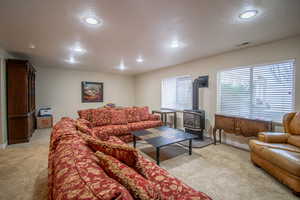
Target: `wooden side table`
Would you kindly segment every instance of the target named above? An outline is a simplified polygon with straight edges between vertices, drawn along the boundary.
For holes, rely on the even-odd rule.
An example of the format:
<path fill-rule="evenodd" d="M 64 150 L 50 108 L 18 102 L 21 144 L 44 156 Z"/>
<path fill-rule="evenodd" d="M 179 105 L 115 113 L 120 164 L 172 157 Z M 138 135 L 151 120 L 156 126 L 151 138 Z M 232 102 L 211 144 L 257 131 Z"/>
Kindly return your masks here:
<path fill-rule="evenodd" d="M 173 110 L 166 109 L 163 109 L 159 110 L 154 110 L 153 109 L 152 114 L 156 114 L 154 113 L 160 114 L 162 122 L 163 122 L 166 127 L 167 124 L 167 115 L 169 114 L 173 114 L 174 120 L 173 118 L 173 123 L 175 130 L 177 127 L 177 112 Z"/>

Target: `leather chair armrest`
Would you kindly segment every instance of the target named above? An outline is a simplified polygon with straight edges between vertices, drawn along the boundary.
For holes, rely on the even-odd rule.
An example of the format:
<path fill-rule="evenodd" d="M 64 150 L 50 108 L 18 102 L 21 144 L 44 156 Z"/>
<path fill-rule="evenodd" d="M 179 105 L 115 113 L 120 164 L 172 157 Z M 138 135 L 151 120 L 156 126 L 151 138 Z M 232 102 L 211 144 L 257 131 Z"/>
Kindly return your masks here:
<path fill-rule="evenodd" d="M 288 138 L 288 134 L 287 133 L 275 132 L 260 132 L 258 135 L 258 140 L 262 142 L 271 143 L 286 143 Z"/>

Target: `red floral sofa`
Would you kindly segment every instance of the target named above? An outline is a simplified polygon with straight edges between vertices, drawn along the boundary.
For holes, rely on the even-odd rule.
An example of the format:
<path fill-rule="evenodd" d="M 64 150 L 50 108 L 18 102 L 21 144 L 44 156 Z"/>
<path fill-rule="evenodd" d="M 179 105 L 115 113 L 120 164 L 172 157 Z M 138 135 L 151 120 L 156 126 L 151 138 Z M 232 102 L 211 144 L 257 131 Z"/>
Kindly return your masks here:
<path fill-rule="evenodd" d="M 127 189 L 128 185 L 123 185 L 106 173 L 106 169 L 100 167 L 99 160 L 96 153 L 92 150 L 82 135 L 83 135 L 76 127 L 77 120 L 69 118 L 62 118 L 54 127 L 51 136 L 50 141 L 48 167 L 48 184 L 49 188 L 48 195 L 48 200 L 111 200 L 113 199 L 124 200 L 138 199 Z M 154 199 L 169 200 L 210 200 L 210 197 L 203 193 L 195 190 L 169 174 L 167 171 L 161 168 L 154 163 L 146 159 L 138 152 L 137 165 L 141 168 L 146 179 L 156 188 L 158 198 Z M 110 136 L 107 141 L 125 146 L 129 146 L 115 136 Z M 142 186 L 143 182 L 136 182 Z M 88 136 L 94 139 L 95 137 Z"/>
<path fill-rule="evenodd" d="M 131 131 L 144 129 L 157 127 L 162 126 L 162 122 L 158 115 L 154 115 L 149 113 L 149 107 L 129 107 L 127 108 L 117 108 L 119 109 L 111 108 L 103 108 L 93 109 L 79 110 L 78 113 L 80 120 L 81 118 L 82 125 L 85 125 L 86 131 L 90 132 L 94 136 L 101 139 L 108 139 L 109 136 L 115 136 L 119 137 L 122 141 L 127 142 L 131 142 L 133 139 Z"/>

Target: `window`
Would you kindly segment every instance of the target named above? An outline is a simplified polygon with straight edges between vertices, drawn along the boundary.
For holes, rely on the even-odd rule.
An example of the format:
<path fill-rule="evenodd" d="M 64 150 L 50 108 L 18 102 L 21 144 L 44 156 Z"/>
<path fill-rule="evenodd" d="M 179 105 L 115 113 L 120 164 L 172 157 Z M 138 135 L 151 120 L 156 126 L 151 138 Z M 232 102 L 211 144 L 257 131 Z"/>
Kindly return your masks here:
<path fill-rule="evenodd" d="M 192 78 L 189 76 L 183 76 L 181 77 L 177 77 L 169 78 L 162 80 L 161 93 L 161 107 L 164 108 L 174 109 L 178 110 L 191 109 L 192 107 Z"/>
<path fill-rule="evenodd" d="M 284 61 L 279 63 L 233 69 L 219 72 L 218 75 L 218 93 L 217 91 L 218 100 L 217 111 L 221 113 L 251 118 L 270 120 L 277 122 L 282 122 L 282 118 L 285 113 L 292 112 L 294 109 L 294 81 L 295 77 L 294 66 L 294 60 Z"/>

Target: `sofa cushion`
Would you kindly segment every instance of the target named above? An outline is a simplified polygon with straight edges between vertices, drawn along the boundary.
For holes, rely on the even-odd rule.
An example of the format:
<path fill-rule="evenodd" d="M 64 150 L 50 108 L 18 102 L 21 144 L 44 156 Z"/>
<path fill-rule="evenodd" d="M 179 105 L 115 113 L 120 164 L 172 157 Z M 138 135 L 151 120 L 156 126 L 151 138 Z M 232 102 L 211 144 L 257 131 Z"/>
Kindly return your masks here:
<path fill-rule="evenodd" d="M 255 153 L 260 157 L 270 162 L 276 166 L 287 171 L 292 174 L 297 175 L 295 176 L 300 176 L 300 149 L 297 147 L 293 145 L 287 144 L 271 144 L 265 143 L 255 140 L 251 140 L 249 143 L 251 150 Z"/>
<path fill-rule="evenodd" d="M 76 126 L 77 130 L 81 131 L 82 132 L 87 134 L 92 135 L 92 129 L 88 127 L 89 126 L 79 120 L 76 121 Z"/>
<path fill-rule="evenodd" d="M 136 107 L 136 108 L 138 111 L 140 118 L 140 120 L 145 121 L 145 120 L 149 120 L 149 107 L 147 106 L 143 107 Z"/>
<path fill-rule="evenodd" d="M 83 134 L 79 134 L 94 151 L 100 151 L 111 156 L 112 156 L 131 167 L 135 167 L 138 157 L 138 153 L 136 149 L 132 147 L 125 144 L 117 144 L 113 142 L 107 141 L 102 141 L 93 137 Z"/>
<path fill-rule="evenodd" d="M 295 134 L 300 135 L 300 112 L 297 112 L 294 116 L 292 120 L 290 121 L 289 126 L 289 130 L 291 134 Z"/>
<path fill-rule="evenodd" d="M 146 178 L 150 181 L 156 185 L 160 192 L 160 195 L 161 199 L 175 199 L 198 200 L 210 200 L 212 199 L 205 194 L 201 192 L 195 190 L 182 182 L 178 179 L 172 176 L 165 170 L 154 163 L 148 160 L 141 155 L 139 155 L 137 164 L 135 169 Z"/>
<path fill-rule="evenodd" d="M 77 111 L 77 112 L 79 116 L 79 118 L 81 118 L 87 120 L 91 122 L 92 120 L 92 111 L 95 109 L 83 109 L 85 110 L 81 110 Z"/>
<path fill-rule="evenodd" d="M 112 109 L 111 112 L 111 124 L 114 125 L 118 125 L 127 124 L 128 122 L 127 123 L 127 118 L 126 113 L 124 109 Z"/>
<path fill-rule="evenodd" d="M 93 131 L 95 135 L 100 135 L 105 134 L 109 136 L 117 136 L 126 135 L 130 133 L 130 130 L 128 125 L 106 125 L 108 126 L 97 127 L 93 128 Z"/>
<path fill-rule="evenodd" d="M 129 129 L 133 131 L 138 130 L 152 128 L 162 126 L 162 122 L 160 121 L 142 121 L 138 122 L 130 123 L 128 125 Z"/>
<path fill-rule="evenodd" d="M 140 120 L 140 116 L 138 110 L 135 108 L 125 108 L 125 110 L 127 117 L 128 123 L 135 122 L 141 121 Z"/>
<path fill-rule="evenodd" d="M 131 134 L 127 134 L 129 135 L 125 135 L 119 136 L 119 139 L 126 143 L 134 142 L 133 141 L 133 135 Z"/>
<path fill-rule="evenodd" d="M 292 145 L 296 145 L 294 146 L 300 147 L 300 135 L 289 135 L 288 138 L 287 143 L 291 144 Z"/>
<path fill-rule="evenodd" d="M 77 121 L 85 125 L 89 128 L 93 128 L 92 123 L 90 121 L 80 118 L 75 121 Z"/>
<path fill-rule="evenodd" d="M 92 112 L 92 123 L 94 127 L 97 126 L 109 125 L 111 122 L 111 111 L 110 109 L 102 108 L 97 108 L 99 109 L 94 109 Z"/>
<path fill-rule="evenodd" d="M 51 185 L 49 193 L 49 199 L 55 199 L 72 200 L 79 199 L 99 200 L 123 199 L 121 200 L 133 199 L 127 189 L 115 180 L 109 177 L 105 172 L 98 164 L 98 159 L 82 139 L 78 138 L 74 139 L 65 139 L 60 142 L 55 151 L 50 152 L 49 161 L 49 182 Z"/>
<path fill-rule="evenodd" d="M 124 164 L 115 158 L 111 156 L 105 154 L 101 152 L 97 151 L 96 155 L 99 159 L 99 163 L 102 168 L 106 171 L 108 175 L 116 180 L 128 189 L 134 198 L 142 200 L 159 199 L 159 191 L 152 182 L 146 179 L 139 174 L 133 169 Z"/>

